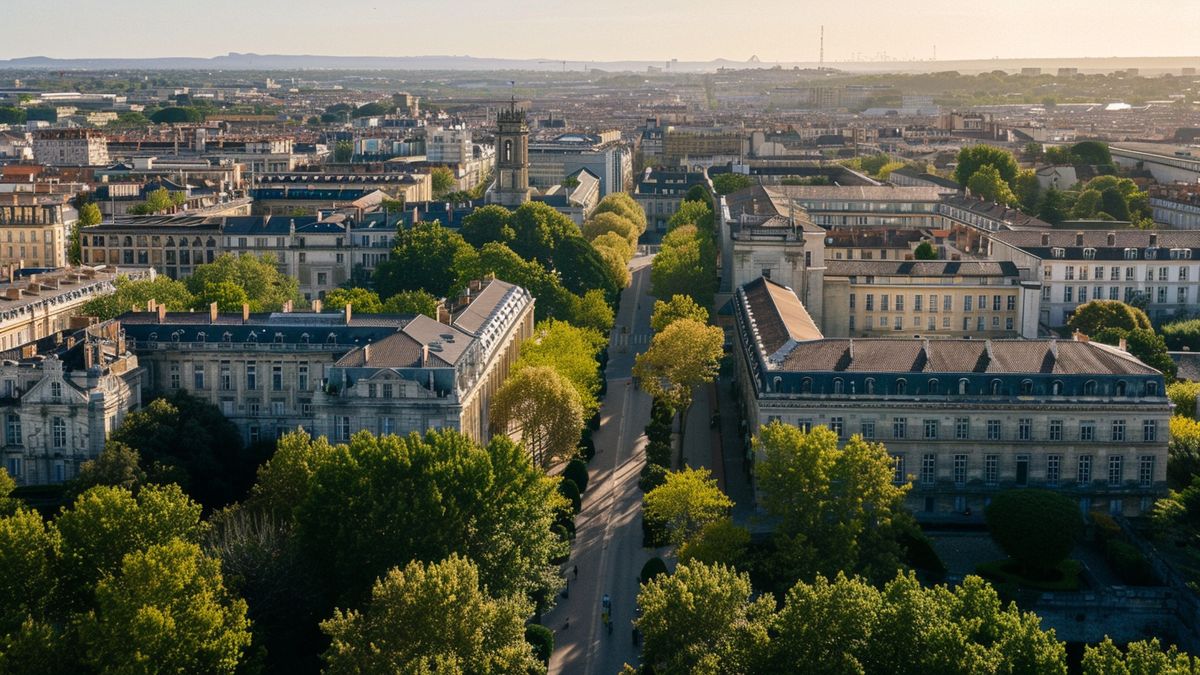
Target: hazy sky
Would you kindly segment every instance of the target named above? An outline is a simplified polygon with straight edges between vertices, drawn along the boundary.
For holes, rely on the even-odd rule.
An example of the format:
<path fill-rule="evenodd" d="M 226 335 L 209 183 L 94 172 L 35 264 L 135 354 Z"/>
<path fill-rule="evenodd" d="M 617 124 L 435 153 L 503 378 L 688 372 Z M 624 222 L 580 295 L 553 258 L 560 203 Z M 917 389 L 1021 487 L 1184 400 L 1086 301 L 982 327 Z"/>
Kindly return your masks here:
<path fill-rule="evenodd" d="M 1190 56 L 1200 54 L 1200 0 L 1001 0 L 993 3 L 964 0 L 623 0 L 453 0 L 205 0 L 201 2 L 169 2 L 141 0 L 0 0 L 0 59 L 24 56 L 84 57 L 212 56 L 229 52 L 359 55 L 455 55 L 582 60 L 707 60 L 720 57 L 743 61 L 755 54 L 763 61 L 816 61 L 820 25 L 824 23 L 826 61 L 887 57 L 929 59 L 936 53 L 939 60 L 964 58 L 1082 56 Z"/>

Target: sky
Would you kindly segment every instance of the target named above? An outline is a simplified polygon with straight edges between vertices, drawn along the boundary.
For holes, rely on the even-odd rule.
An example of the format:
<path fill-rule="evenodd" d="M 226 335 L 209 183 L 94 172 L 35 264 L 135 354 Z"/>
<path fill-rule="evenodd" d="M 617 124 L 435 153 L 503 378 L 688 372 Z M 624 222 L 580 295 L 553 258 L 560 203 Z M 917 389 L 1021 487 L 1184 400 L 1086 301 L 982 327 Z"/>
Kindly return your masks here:
<path fill-rule="evenodd" d="M 212 56 L 233 52 L 378 56 L 452 55 L 585 61 L 656 60 L 706 61 L 720 57 L 742 62 L 754 55 L 763 61 L 817 61 L 820 25 L 825 25 L 825 61 L 904 59 L 937 60 L 1039 57 L 1200 56 L 1200 0 L 1002 0 L 994 3 L 963 0 L 649 0 L 525 0 L 212 0 L 168 3 L 144 0 L 0 0 L 0 56 L 106 57 Z"/>

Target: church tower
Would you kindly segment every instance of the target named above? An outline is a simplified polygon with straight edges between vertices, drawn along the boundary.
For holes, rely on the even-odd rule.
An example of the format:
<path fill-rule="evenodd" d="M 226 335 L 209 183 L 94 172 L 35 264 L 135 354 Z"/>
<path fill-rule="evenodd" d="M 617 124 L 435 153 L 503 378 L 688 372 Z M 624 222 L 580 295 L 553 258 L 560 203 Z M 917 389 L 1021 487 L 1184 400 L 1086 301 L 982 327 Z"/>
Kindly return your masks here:
<path fill-rule="evenodd" d="M 501 109 L 497 114 L 495 184 L 491 201 L 511 209 L 515 208 L 531 199 L 528 171 L 528 147 L 529 129 L 526 119 L 525 110 L 517 108 L 514 99 L 507 110 Z"/>

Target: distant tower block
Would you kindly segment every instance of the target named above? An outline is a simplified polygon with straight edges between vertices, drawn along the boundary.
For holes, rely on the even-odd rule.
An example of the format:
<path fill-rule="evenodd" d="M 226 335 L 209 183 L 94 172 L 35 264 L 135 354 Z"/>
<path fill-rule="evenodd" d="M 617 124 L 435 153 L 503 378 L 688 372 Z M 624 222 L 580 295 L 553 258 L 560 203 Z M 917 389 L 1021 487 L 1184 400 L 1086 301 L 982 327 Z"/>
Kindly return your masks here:
<path fill-rule="evenodd" d="M 529 128 L 524 110 L 517 108 L 514 99 L 507 110 L 501 109 L 497 114 L 495 182 L 491 202 L 510 208 L 515 208 L 530 200 L 528 149 Z"/>

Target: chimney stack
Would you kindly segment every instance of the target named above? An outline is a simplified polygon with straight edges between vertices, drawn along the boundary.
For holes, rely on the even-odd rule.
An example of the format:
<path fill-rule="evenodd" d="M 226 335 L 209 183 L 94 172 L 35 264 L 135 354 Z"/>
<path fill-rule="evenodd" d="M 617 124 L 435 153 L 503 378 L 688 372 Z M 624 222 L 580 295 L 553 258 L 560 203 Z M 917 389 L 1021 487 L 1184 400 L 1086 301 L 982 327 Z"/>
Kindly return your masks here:
<path fill-rule="evenodd" d="M 1151 232 L 1149 236 L 1149 247 L 1157 247 L 1157 233 Z"/>
<path fill-rule="evenodd" d="M 364 366 L 368 364 L 370 356 L 370 344 L 369 342 L 363 346 L 363 360 Z"/>
<path fill-rule="evenodd" d="M 1085 334 L 1077 330 L 1073 334 L 1073 338 L 1075 342 L 1089 343 L 1089 337 Z"/>
<path fill-rule="evenodd" d="M 1123 337 L 1119 341 L 1118 347 L 1123 351 L 1128 351 L 1127 339 Z"/>
<path fill-rule="evenodd" d="M 437 321 L 449 325 L 452 321 L 450 312 L 445 306 L 444 302 L 437 304 Z"/>
<path fill-rule="evenodd" d="M 293 300 L 289 300 L 284 303 L 282 310 L 285 313 L 291 313 L 293 310 Z"/>
<path fill-rule="evenodd" d="M 421 367 L 426 368 L 429 360 L 429 349 L 428 345 L 423 345 L 422 350 Z"/>
<path fill-rule="evenodd" d="M 209 309 L 209 315 L 210 323 L 216 323 L 218 315 L 218 304 L 215 302 L 211 302 Z"/>
<path fill-rule="evenodd" d="M 155 309 L 157 313 L 157 319 L 160 324 L 165 322 L 166 314 L 166 309 L 165 305 L 157 305 Z"/>
<path fill-rule="evenodd" d="M 242 318 L 243 324 L 248 323 L 250 312 L 248 303 L 242 303 Z"/>
<path fill-rule="evenodd" d="M 318 299 L 314 299 L 311 303 L 312 311 L 319 314 L 322 310 L 323 305 L 322 300 Z"/>
<path fill-rule="evenodd" d="M 346 325 L 350 325 L 352 317 L 352 303 L 347 302 L 344 309 L 344 321 Z"/>

